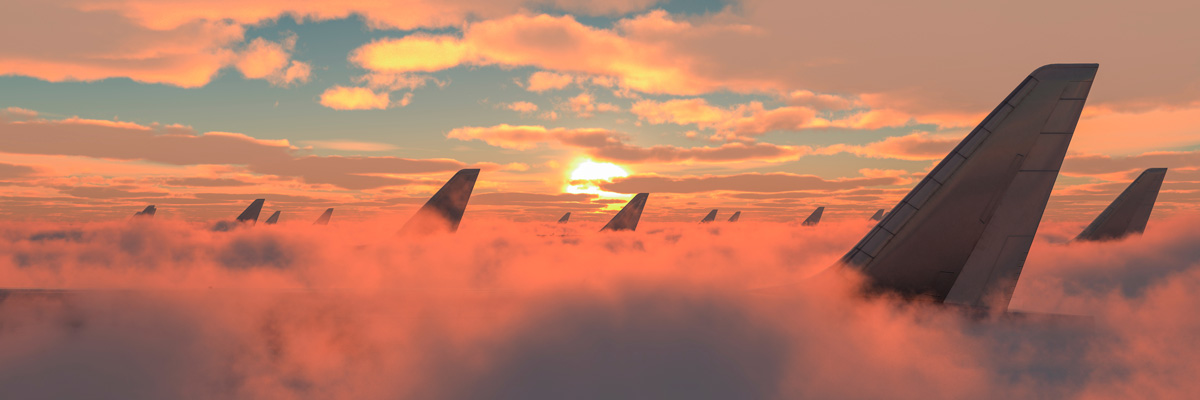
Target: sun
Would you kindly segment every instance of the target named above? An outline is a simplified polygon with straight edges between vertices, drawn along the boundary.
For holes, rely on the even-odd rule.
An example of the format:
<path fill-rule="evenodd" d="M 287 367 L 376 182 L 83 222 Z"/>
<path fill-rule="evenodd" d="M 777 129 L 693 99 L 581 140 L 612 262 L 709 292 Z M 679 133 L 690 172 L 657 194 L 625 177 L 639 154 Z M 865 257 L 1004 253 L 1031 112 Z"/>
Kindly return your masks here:
<path fill-rule="evenodd" d="M 598 181 L 610 182 L 613 178 L 626 177 L 630 174 L 617 164 L 602 162 L 595 162 L 589 159 L 586 159 L 578 164 L 575 169 L 571 172 L 565 191 L 568 193 L 583 193 L 596 194 L 605 197 L 623 197 L 627 195 L 603 191 L 597 186 Z"/>

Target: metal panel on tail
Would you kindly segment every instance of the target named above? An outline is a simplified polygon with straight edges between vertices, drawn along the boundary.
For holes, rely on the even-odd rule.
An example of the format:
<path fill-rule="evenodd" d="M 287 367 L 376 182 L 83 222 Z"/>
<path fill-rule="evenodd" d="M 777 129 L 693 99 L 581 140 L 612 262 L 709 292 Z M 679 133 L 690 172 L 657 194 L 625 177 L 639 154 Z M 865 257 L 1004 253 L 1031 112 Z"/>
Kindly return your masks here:
<path fill-rule="evenodd" d="M 1043 213 L 1098 67 L 1094 64 L 1056 64 L 1038 68 L 1019 85 L 953 150 L 843 258 L 842 262 L 862 271 L 873 289 L 896 292 L 906 296 L 927 296 L 935 301 L 979 307 L 991 305 L 1006 308 Z"/>
<path fill-rule="evenodd" d="M 328 208 L 322 213 L 316 221 L 314 221 L 313 225 L 328 225 L 332 215 L 334 208 Z"/>
<path fill-rule="evenodd" d="M 638 193 L 600 230 L 602 231 L 611 230 L 615 231 L 620 230 L 635 230 L 640 220 L 640 217 L 648 199 L 648 193 Z"/>
<path fill-rule="evenodd" d="M 256 199 L 235 219 L 239 222 L 243 222 L 256 223 L 258 219 L 266 199 Z"/>
<path fill-rule="evenodd" d="M 728 222 L 737 222 L 739 221 L 741 212 L 740 211 L 736 211 L 728 220 Z"/>
<path fill-rule="evenodd" d="M 409 219 L 401 229 L 400 233 L 429 233 L 441 231 L 456 232 L 462 219 L 474 186 L 479 174 L 480 169 L 463 169 L 458 172 L 433 195 L 413 217 Z"/>
<path fill-rule="evenodd" d="M 825 208 L 822 206 L 816 208 L 801 225 L 805 226 L 814 226 L 819 224 Z"/>
<path fill-rule="evenodd" d="M 717 209 L 713 209 L 699 222 L 702 223 L 707 223 L 715 221 L 718 210 Z"/>
<path fill-rule="evenodd" d="M 1168 168 L 1152 168 L 1144 171 L 1090 224 L 1074 239 L 1078 241 L 1094 241 L 1119 239 L 1131 234 L 1140 234 L 1144 232 Z"/>
<path fill-rule="evenodd" d="M 265 224 L 270 225 L 276 224 L 282 212 L 277 210 L 269 216 L 267 220 L 266 219 Z"/>

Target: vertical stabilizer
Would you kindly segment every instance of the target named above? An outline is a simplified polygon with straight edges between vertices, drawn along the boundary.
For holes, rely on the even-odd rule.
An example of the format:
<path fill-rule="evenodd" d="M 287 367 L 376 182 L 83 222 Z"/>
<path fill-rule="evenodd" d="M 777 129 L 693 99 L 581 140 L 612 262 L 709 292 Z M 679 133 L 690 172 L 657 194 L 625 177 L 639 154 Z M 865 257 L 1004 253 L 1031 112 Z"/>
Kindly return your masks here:
<path fill-rule="evenodd" d="M 1089 225 L 1074 239 L 1078 241 L 1094 241 L 1119 239 L 1131 234 L 1143 234 L 1168 168 L 1152 168 L 1144 171 Z"/>
<path fill-rule="evenodd" d="M 879 209 L 868 219 L 871 221 L 879 221 L 883 218 L 885 211 L 884 209 Z"/>
<path fill-rule="evenodd" d="M 715 221 L 716 216 L 718 211 L 717 209 L 713 209 L 699 222 L 702 223 L 707 223 Z"/>
<path fill-rule="evenodd" d="M 728 222 L 736 222 L 739 220 L 741 211 L 736 211 L 728 220 Z"/>
<path fill-rule="evenodd" d="M 266 199 L 256 199 L 238 216 L 236 220 L 243 223 L 247 222 L 252 224 L 256 223 L 258 219 Z"/>
<path fill-rule="evenodd" d="M 272 213 L 265 222 L 265 224 L 269 225 L 273 225 L 277 223 L 281 213 L 282 212 L 277 210 Z"/>
<path fill-rule="evenodd" d="M 854 247 L 843 259 L 844 263 L 862 271 L 873 289 L 891 291 L 909 297 L 926 296 L 935 301 L 969 306 L 1006 308 L 1027 255 L 1098 68 L 1097 64 L 1055 64 L 1039 68 L 1026 78 Z"/>
<path fill-rule="evenodd" d="M 571 214 L 571 212 L 566 212 L 557 222 L 557 223 L 562 224 L 564 224 L 568 222 L 570 218 Z"/>
<path fill-rule="evenodd" d="M 636 230 L 641 215 L 648 198 L 648 193 L 639 193 L 630 200 L 600 231 L 613 230 Z"/>
<path fill-rule="evenodd" d="M 134 217 L 153 218 L 156 212 L 156 205 L 149 205 L 141 211 L 134 214 Z"/>
<path fill-rule="evenodd" d="M 327 208 L 319 217 L 316 221 L 314 221 L 313 225 L 328 225 L 332 215 L 334 208 Z"/>
<path fill-rule="evenodd" d="M 401 229 L 401 233 L 411 233 L 456 232 L 461 221 L 480 171 L 479 169 L 462 169 L 443 185 L 417 212 L 413 217 L 409 219 Z"/>
<path fill-rule="evenodd" d="M 822 206 L 816 208 L 804 222 L 803 220 L 802 226 L 813 226 L 818 225 L 820 221 L 823 214 L 824 207 Z"/>

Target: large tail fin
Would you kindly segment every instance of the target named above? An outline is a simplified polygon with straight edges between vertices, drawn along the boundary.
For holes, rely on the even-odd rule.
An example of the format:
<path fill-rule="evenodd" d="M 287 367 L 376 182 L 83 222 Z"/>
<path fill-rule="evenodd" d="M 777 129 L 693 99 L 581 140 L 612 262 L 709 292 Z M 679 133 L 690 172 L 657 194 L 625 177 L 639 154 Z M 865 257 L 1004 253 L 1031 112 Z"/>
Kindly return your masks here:
<path fill-rule="evenodd" d="M 636 230 L 641 215 L 648 198 L 649 193 L 639 193 L 630 200 L 600 231 L 611 230 Z"/>
<path fill-rule="evenodd" d="M 879 221 L 883 218 L 885 211 L 884 209 L 879 209 L 868 219 L 871 221 Z"/>
<path fill-rule="evenodd" d="M 702 223 L 707 223 L 715 221 L 716 216 L 718 211 L 717 209 L 713 209 L 699 222 Z"/>
<path fill-rule="evenodd" d="M 818 225 L 820 221 L 823 214 L 824 207 L 822 206 L 816 208 L 804 222 L 803 220 L 802 226 L 813 226 Z"/>
<path fill-rule="evenodd" d="M 1044 66 L 1036 70 L 1019 85 L 878 224 L 843 258 L 843 262 L 861 270 L 875 290 L 888 290 L 911 296 L 927 295 L 937 301 L 980 307 L 991 305 L 1006 308 L 1032 242 L 1098 67 L 1094 64 L 1062 64 Z"/>
<path fill-rule="evenodd" d="M 1134 233 L 1142 233 L 1146 226 L 1168 168 L 1152 168 L 1144 171 L 1089 225 L 1074 240 L 1085 241 L 1092 241 L 1118 239 Z"/>
<path fill-rule="evenodd" d="M 256 223 L 258 219 L 266 199 L 256 199 L 235 219 L 239 222 L 243 222 Z"/>
<path fill-rule="evenodd" d="M 446 182 L 402 228 L 400 233 L 428 233 L 442 231 L 456 232 L 463 216 L 480 171 L 479 169 L 462 169 Z"/>
<path fill-rule="evenodd" d="M 153 218 L 156 212 L 156 205 L 149 205 L 143 210 L 135 213 L 134 216 L 135 217 Z"/>
<path fill-rule="evenodd" d="M 322 213 L 316 221 L 314 221 L 313 225 L 328 225 L 332 215 L 334 208 L 328 208 Z"/>
<path fill-rule="evenodd" d="M 265 222 L 265 224 L 270 225 L 276 224 L 277 223 L 281 213 L 282 212 L 277 210 L 272 213 Z"/>
<path fill-rule="evenodd" d="M 728 220 L 728 222 L 736 222 L 739 220 L 741 211 L 736 211 Z"/>
<path fill-rule="evenodd" d="M 557 222 L 557 223 L 562 224 L 564 224 L 568 222 L 570 218 L 571 214 L 571 212 L 566 212 Z"/>

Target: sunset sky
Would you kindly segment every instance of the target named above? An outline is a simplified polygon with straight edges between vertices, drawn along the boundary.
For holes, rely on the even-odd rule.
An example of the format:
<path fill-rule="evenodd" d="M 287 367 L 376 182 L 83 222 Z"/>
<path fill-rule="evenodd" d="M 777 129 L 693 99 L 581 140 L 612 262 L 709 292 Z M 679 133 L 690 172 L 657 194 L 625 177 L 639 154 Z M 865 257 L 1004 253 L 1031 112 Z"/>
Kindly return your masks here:
<path fill-rule="evenodd" d="M 652 192 L 644 221 L 698 221 L 709 208 L 722 208 L 721 219 L 740 209 L 744 220 L 793 221 L 824 205 L 826 219 L 864 219 L 878 208 L 889 208 L 1031 70 L 1048 63 L 1095 62 L 1101 67 L 1046 214 L 1049 219 L 1082 223 L 1093 217 L 1145 167 L 1170 167 L 1154 218 L 1196 211 L 1200 196 L 1200 55 L 1191 42 L 1200 35 L 1200 2 L 1164 1 L 1131 6 L 1084 1 L 944 2 L 649 1 L 515 0 L 364 1 L 356 2 L 276 1 L 11 0 L 0 3 L 0 210 L 4 219 L 72 221 L 125 218 L 148 204 L 157 204 L 160 217 L 197 221 L 232 217 L 254 198 L 266 197 L 268 210 L 285 210 L 283 219 L 312 220 L 326 207 L 336 207 L 335 222 L 379 215 L 407 215 L 460 167 L 483 169 L 467 214 L 526 221 L 553 220 L 568 210 L 582 221 L 601 221 L 635 192 Z"/>

